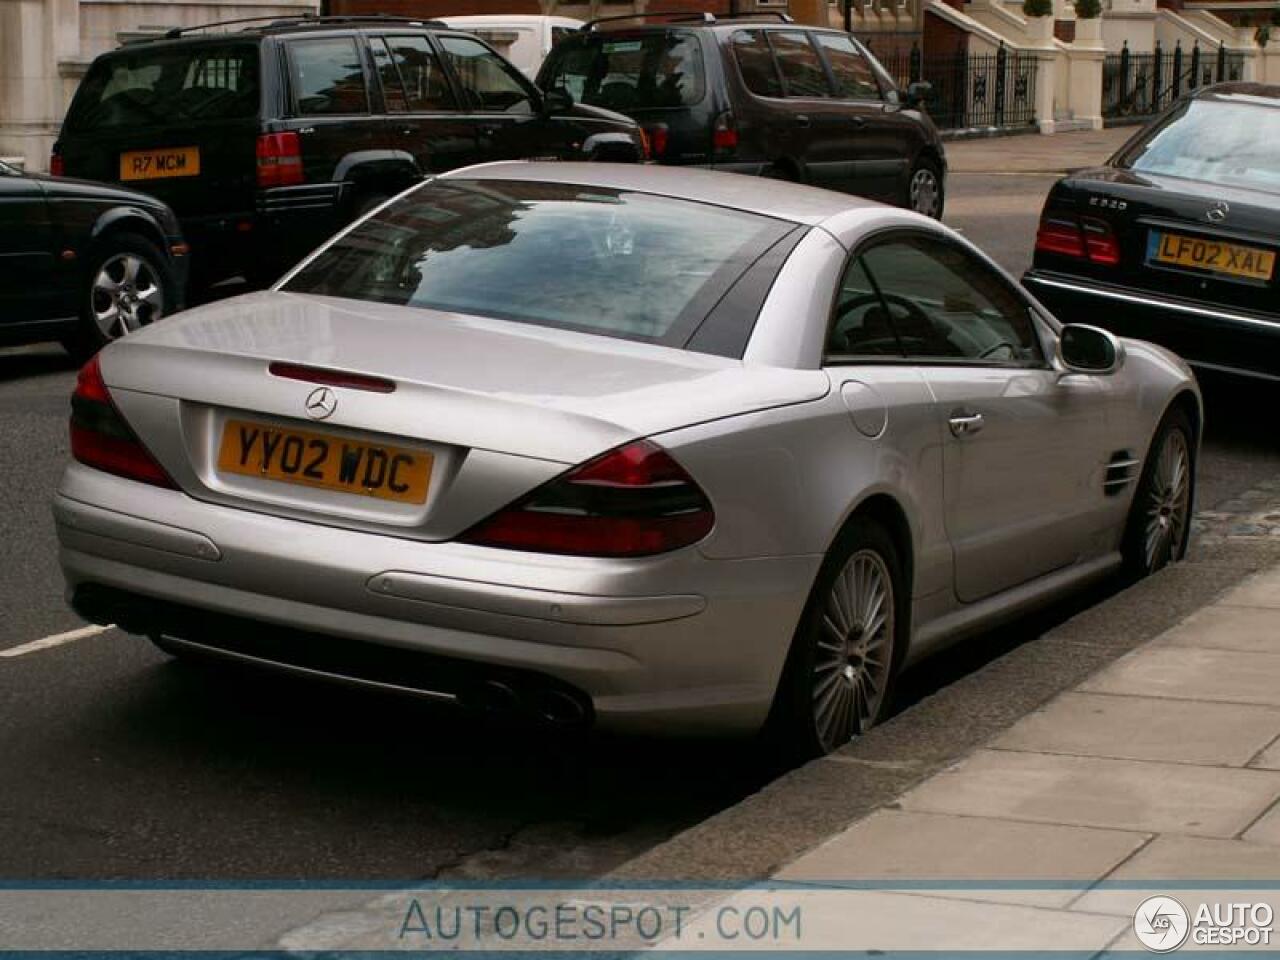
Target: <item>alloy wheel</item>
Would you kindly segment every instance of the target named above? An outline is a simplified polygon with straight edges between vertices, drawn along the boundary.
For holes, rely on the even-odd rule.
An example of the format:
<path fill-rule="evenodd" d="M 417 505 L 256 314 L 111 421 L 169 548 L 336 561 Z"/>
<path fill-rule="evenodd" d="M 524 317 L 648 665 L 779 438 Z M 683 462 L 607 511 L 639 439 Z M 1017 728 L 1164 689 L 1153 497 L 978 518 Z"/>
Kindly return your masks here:
<path fill-rule="evenodd" d="M 1166 434 L 1160 446 L 1145 494 L 1143 556 L 1148 573 L 1159 570 L 1177 557 L 1187 530 L 1190 493 L 1190 458 L 1186 437 L 1181 430 L 1171 429 Z"/>
<path fill-rule="evenodd" d="M 939 210 L 940 186 L 936 175 L 933 170 L 923 167 L 915 171 L 910 182 L 909 195 L 910 208 L 916 212 L 932 218 L 936 218 Z"/>
<path fill-rule="evenodd" d="M 823 604 L 812 679 L 812 705 L 815 728 L 824 748 L 829 752 L 868 729 L 880 713 L 889 679 L 894 642 L 894 599 L 892 578 L 883 557 L 871 549 L 855 551 L 835 578 Z"/>
<path fill-rule="evenodd" d="M 161 318 L 164 308 L 164 297 L 160 279 L 152 265 L 139 255 L 129 251 L 111 256 L 102 263 L 94 277 L 90 293 L 93 318 L 102 336 L 107 340 L 113 340 Z"/>

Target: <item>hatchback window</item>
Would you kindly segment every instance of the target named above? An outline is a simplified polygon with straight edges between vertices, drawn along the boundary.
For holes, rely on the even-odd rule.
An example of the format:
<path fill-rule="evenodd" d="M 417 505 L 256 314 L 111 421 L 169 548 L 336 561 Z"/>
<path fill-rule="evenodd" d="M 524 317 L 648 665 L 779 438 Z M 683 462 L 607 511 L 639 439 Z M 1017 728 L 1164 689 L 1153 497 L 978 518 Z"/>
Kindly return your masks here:
<path fill-rule="evenodd" d="M 1119 165 L 1139 172 L 1171 176 L 1211 183 L 1280 193 L 1280 109 L 1240 96 L 1233 102 L 1225 100 L 1193 100 L 1179 108 L 1170 122 L 1155 128 L 1120 159 Z"/>
<path fill-rule="evenodd" d="M 1042 354 L 1028 307 L 997 274 L 956 245 L 934 237 L 914 234 L 898 236 L 875 245 L 860 256 L 861 264 L 879 295 L 879 303 L 864 297 L 860 308 L 865 312 L 882 311 L 888 323 L 883 325 L 899 342 L 904 355 L 914 359 L 1034 366 L 1042 363 Z M 846 315 L 853 312 L 849 299 L 841 294 Z"/>
<path fill-rule="evenodd" d="M 783 95 L 781 80 L 767 39 L 761 30 L 735 32 L 730 40 L 744 82 L 750 92 L 761 97 L 779 97 Z"/>
<path fill-rule="evenodd" d="M 881 92 L 872 69 L 867 59 L 848 36 L 832 34 L 816 34 L 816 40 L 826 59 L 835 81 L 836 96 L 847 99 L 868 100 L 881 100 Z"/>
<path fill-rule="evenodd" d="M 824 69 L 816 51 L 805 33 L 789 31 L 773 31 L 771 37 L 774 52 L 785 84 L 786 94 L 791 97 L 809 98 L 829 97 L 830 90 Z"/>
<path fill-rule="evenodd" d="M 69 131 L 82 132 L 127 127 L 164 124 L 185 120 L 210 121 L 254 117 L 259 108 L 259 62 L 257 45 L 240 44 L 128 49 L 95 61 L 78 90 L 64 125 Z"/>
<path fill-rule="evenodd" d="M 363 222 L 318 255 L 282 288 L 288 291 L 390 303 L 681 346 L 731 286 L 767 248 L 792 229 L 793 225 L 761 216 L 693 202 L 605 188 L 534 182 L 437 180 L 400 199 Z"/>
<path fill-rule="evenodd" d="M 394 65 L 394 75 L 402 85 L 404 108 L 412 112 L 427 112 L 453 109 L 455 102 L 440 66 L 426 39 L 420 36 L 391 36 L 382 40 L 390 49 L 391 59 Z M 387 82 L 384 78 L 384 89 Z"/>
<path fill-rule="evenodd" d="M 441 47 L 461 87 L 462 94 L 471 109 L 519 114 L 531 114 L 534 110 L 532 94 L 516 70 L 480 42 L 466 38 L 445 36 L 440 38 Z"/>
<path fill-rule="evenodd" d="M 564 43 L 553 50 L 539 78 L 544 89 L 565 89 L 576 101 L 624 112 L 643 109 L 677 108 L 699 103 L 705 95 L 705 75 L 701 47 L 697 37 L 688 31 L 652 31 L 639 34 L 595 33 Z"/>
<path fill-rule="evenodd" d="M 354 38 L 326 38 L 289 43 L 291 76 L 298 113 L 304 115 L 344 115 L 369 113 L 369 107 L 363 68 Z"/>

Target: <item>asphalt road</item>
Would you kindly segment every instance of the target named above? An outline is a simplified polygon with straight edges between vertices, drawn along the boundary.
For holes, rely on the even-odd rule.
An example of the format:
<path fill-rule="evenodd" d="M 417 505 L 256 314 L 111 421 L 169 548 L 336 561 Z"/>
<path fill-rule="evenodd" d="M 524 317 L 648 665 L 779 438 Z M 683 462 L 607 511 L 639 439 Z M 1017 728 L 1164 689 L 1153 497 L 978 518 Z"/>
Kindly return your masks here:
<path fill-rule="evenodd" d="M 8 561 L 0 568 L 0 879 L 116 878 L 401 880 L 427 877 L 576 876 L 600 873 L 758 788 L 764 776 L 748 744 L 555 738 L 503 728 L 478 729 L 455 716 L 387 699 L 234 673 L 207 674 L 172 662 L 142 641 L 111 631 L 16 657 L 3 652 L 82 625 L 63 604 L 47 501 L 66 456 L 65 421 L 74 372 L 57 347 L 0 350 L 0 533 Z M 1268 416 L 1274 396 L 1210 384 L 1210 431 L 1201 470 L 1201 506 L 1224 502 L 1277 472 L 1280 456 Z M 952 177 L 949 220 L 1016 274 L 1025 267 L 1038 209 L 1052 175 L 959 173 Z M 904 679 L 908 706 L 1039 633 L 1068 610 L 1002 631 L 997 641 L 939 658 Z M 948 728 L 940 723 L 919 736 L 947 738 Z"/>

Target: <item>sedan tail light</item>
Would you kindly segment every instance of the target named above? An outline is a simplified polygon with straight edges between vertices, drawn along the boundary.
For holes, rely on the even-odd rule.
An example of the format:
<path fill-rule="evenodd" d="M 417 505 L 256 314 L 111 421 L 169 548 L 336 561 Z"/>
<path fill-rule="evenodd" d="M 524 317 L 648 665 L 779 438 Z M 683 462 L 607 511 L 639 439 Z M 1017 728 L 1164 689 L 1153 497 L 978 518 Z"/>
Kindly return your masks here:
<path fill-rule="evenodd" d="M 258 137 L 256 147 L 257 171 L 257 183 L 259 188 L 266 188 L 301 184 L 305 181 L 299 137 L 295 131 L 265 134 Z"/>
<path fill-rule="evenodd" d="M 693 543 L 708 535 L 714 524 L 714 514 L 708 499 L 687 472 L 665 451 L 650 441 L 640 440 L 618 447 L 559 476 L 465 532 L 459 540 L 472 544 L 525 551 L 604 557 L 637 557 L 667 552 Z"/>
<path fill-rule="evenodd" d="M 1042 217 L 1038 227 L 1035 245 L 1036 251 L 1087 260 L 1104 266 L 1114 266 L 1120 263 L 1120 250 L 1118 240 L 1111 226 L 1104 221 L 1093 218 L 1076 218 L 1072 216 L 1055 214 Z"/>
<path fill-rule="evenodd" d="M 94 356 L 80 371 L 71 403 L 70 436 L 72 457 L 77 461 L 108 473 L 160 487 L 178 489 L 177 485 L 143 445 L 117 410 L 102 378 L 98 357 Z"/>
<path fill-rule="evenodd" d="M 51 153 L 49 166 L 51 175 L 57 177 L 65 176 L 65 163 L 64 158 L 56 146 Z"/>

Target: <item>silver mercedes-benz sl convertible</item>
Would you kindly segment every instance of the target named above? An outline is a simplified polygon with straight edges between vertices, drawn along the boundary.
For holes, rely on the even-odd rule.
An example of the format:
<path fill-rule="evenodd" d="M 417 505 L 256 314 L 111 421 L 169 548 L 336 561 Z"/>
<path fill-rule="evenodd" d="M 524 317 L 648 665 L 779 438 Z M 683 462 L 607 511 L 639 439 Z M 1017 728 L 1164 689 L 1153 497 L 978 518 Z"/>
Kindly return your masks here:
<path fill-rule="evenodd" d="M 543 720 L 664 731 L 774 731 L 801 754 L 833 749 L 881 718 L 903 664 L 1109 573 L 1145 574 L 1179 558 L 1186 550 L 1201 420 L 1201 400 L 1189 369 L 1166 350 L 1085 326 L 1062 326 L 987 258 L 949 228 L 915 214 L 806 187 L 680 168 L 505 162 L 462 170 L 427 182 L 390 201 L 301 263 L 274 288 L 185 312 L 113 343 L 81 371 L 71 406 L 72 454 L 54 504 L 70 603 L 87 619 L 149 636 L 168 653 L 226 658 Z"/>

